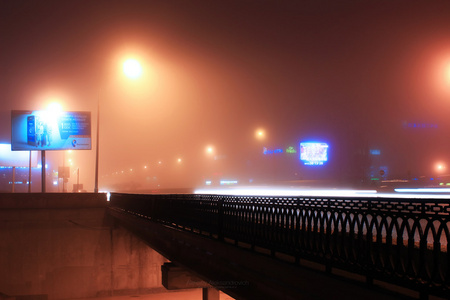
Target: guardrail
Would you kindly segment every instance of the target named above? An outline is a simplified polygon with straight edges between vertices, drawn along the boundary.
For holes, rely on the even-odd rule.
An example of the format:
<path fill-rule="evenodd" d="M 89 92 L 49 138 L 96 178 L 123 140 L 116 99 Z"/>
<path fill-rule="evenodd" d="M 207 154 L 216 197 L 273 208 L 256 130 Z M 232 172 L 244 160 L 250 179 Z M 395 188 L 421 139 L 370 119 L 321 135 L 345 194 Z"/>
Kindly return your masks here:
<path fill-rule="evenodd" d="M 425 199 L 305 197 L 230 196 L 212 195 L 145 195 L 112 193 L 110 207 L 147 219 L 180 229 L 207 236 L 214 239 L 246 243 L 253 251 L 256 247 L 267 248 L 274 257 L 277 252 L 293 256 L 297 264 L 303 259 L 323 264 L 329 273 L 334 267 L 366 276 L 367 283 L 372 284 L 374 279 L 409 288 L 420 292 L 421 298 L 427 298 L 429 294 L 446 297 L 450 294 L 450 200 Z"/>

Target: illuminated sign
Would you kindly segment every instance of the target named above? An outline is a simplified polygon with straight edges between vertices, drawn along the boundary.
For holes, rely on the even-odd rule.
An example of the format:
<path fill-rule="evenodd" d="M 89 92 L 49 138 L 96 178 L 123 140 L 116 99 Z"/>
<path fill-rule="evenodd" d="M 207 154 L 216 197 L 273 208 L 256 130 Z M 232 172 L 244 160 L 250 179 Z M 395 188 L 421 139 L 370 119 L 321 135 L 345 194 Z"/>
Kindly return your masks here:
<path fill-rule="evenodd" d="M 30 151 L 11 151 L 11 144 L 0 144 L 0 167 L 29 167 L 30 161 Z M 31 167 L 37 167 L 37 152 L 33 151 L 31 153 Z"/>
<path fill-rule="evenodd" d="M 265 147 L 263 149 L 263 154 L 265 155 L 276 154 L 283 153 L 283 150 L 279 148 L 275 149 L 269 149 Z"/>
<path fill-rule="evenodd" d="M 220 180 L 220 185 L 233 185 L 238 183 L 238 181 L 236 180 Z"/>
<path fill-rule="evenodd" d="M 11 147 L 12 151 L 21 150 L 91 150 L 91 116 L 90 112 L 61 112 L 39 111 L 25 111 L 13 110 L 11 113 Z"/>
<path fill-rule="evenodd" d="M 371 149 L 370 152 L 371 155 L 380 155 L 381 153 L 381 151 L 377 149 Z"/>
<path fill-rule="evenodd" d="M 436 129 L 438 128 L 438 124 L 434 123 L 425 123 L 407 122 L 403 122 L 403 126 L 406 128 L 419 129 Z"/>
<path fill-rule="evenodd" d="M 293 154 L 298 152 L 297 151 L 294 147 L 290 146 L 284 151 L 287 153 Z"/>
<path fill-rule="evenodd" d="M 323 165 L 328 159 L 328 143 L 310 142 L 301 142 L 300 145 L 300 160 L 306 165 Z"/>

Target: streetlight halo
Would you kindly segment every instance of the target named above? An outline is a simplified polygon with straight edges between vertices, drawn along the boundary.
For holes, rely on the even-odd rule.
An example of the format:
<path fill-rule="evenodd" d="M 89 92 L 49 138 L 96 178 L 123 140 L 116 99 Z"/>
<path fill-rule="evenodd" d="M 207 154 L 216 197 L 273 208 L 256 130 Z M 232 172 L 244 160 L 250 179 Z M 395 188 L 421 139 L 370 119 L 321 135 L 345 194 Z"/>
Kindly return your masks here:
<path fill-rule="evenodd" d="M 265 130 L 260 128 L 259 128 L 255 131 L 255 135 L 256 139 L 263 140 L 265 139 L 266 135 Z"/>
<path fill-rule="evenodd" d="M 123 71 L 126 76 L 131 79 L 136 79 L 140 77 L 142 73 L 142 68 L 140 64 L 137 60 L 133 59 L 127 59 L 123 64 Z"/>

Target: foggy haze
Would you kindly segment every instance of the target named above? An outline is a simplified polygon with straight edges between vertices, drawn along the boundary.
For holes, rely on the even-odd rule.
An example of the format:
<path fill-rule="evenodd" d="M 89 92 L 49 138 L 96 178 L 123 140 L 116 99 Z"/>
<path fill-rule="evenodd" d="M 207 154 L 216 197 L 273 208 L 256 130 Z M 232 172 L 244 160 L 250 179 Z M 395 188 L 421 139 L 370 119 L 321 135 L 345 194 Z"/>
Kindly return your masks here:
<path fill-rule="evenodd" d="M 88 192 L 93 190 L 94 180 L 97 110 L 98 100 L 100 105 L 100 137 L 99 184 L 101 190 L 141 190 L 161 188 L 193 188 L 205 185 L 206 180 L 231 180 L 243 184 L 296 184 L 309 180 L 330 180 L 336 185 L 369 184 L 380 168 L 387 171 L 382 179 L 405 179 L 446 175 L 446 168 L 436 171 L 437 162 L 450 167 L 450 1 L 93 1 L 7 1 L 0 1 L 0 143 L 11 143 L 11 110 L 44 110 L 50 102 L 58 101 L 66 111 L 90 111 L 92 115 L 92 150 L 81 150 L 65 154 L 65 159 L 72 159 L 71 171 L 80 169 L 80 181 Z M 328 161 L 322 166 L 306 166 L 299 158 L 299 143 L 306 141 L 326 142 L 329 146 Z M 143 76 L 133 81 L 122 75 L 120 63 L 130 56 L 142 64 Z M 47 151 L 47 159 L 54 169 L 63 164 L 62 151 Z M 283 154 L 264 154 L 264 149 L 283 149 Z M 265 130 L 264 138 L 258 140 L 254 133 L 259 129 Z M 72 174 L 68 184 L 76 184 L 76 174 Z M 297 153 L 286 153 L 289 147 L 294 147 Z M 210 154 L 206 147 L 214 147 Z"/>

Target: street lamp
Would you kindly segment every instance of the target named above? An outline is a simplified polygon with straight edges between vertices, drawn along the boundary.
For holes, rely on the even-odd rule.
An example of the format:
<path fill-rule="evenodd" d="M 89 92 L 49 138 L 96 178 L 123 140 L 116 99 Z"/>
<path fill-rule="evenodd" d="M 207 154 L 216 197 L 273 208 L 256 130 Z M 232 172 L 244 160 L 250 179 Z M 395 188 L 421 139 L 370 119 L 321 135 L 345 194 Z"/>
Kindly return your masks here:
<path fill-rule="evenodd" d="M 142 74 L 142 68 L 140 64 L 137 60 L 133 59 L 127 59 L 123 64 L 122 69 L 123 67 L 123 72 L 127 78 L 131 79 L 135 79 L 139 78 Z M 95 176 L 95 180 L 94 193 L 99 193 L 98 186 L 98 182 L 99 148 L 99 127 L 100 105 L 100 95 L 99 93 L 97 104 L 98 104 L 97 111 L 97 127 L 96 142 L 97 140 L 96 147 L 96 155 Z"/>
<path fill-rule="evenodd" d="M 142 73 L 142 68 L 140 64 L 137 60 L 133 59 L 127 59 L 123 64 L 123 71 L 126 76 L 131 79 L 136 79 L 140 77 Z"/>
<path fill-rule="evenodd" d="M 265 139 L 265 135 L 266 135 L 264 130 L 262 129 L 258 129 L 255 131 L 255 135 L 256 139 L 260 140 L 264 140 Z"/>
<path fill-rule="evenodd" d="M 205 151 L 207 154 L 208 155 L 213 155 L 214 153 L 214 148 L 211 146 L 207 146 L 205 150 Z"/>
<path fill-rule="evenodd" d="M 447 63 L 445 69 L 444 79 L 447 87 L 450 88 L 450 61 L 448 62 Z"/>
<path fill-rule="evenodd" d="M 435 170 L 439 173 L 441 173 L 445 171 L 446 167 L 443 163 L 440 162 L 435 165 Z"/>

